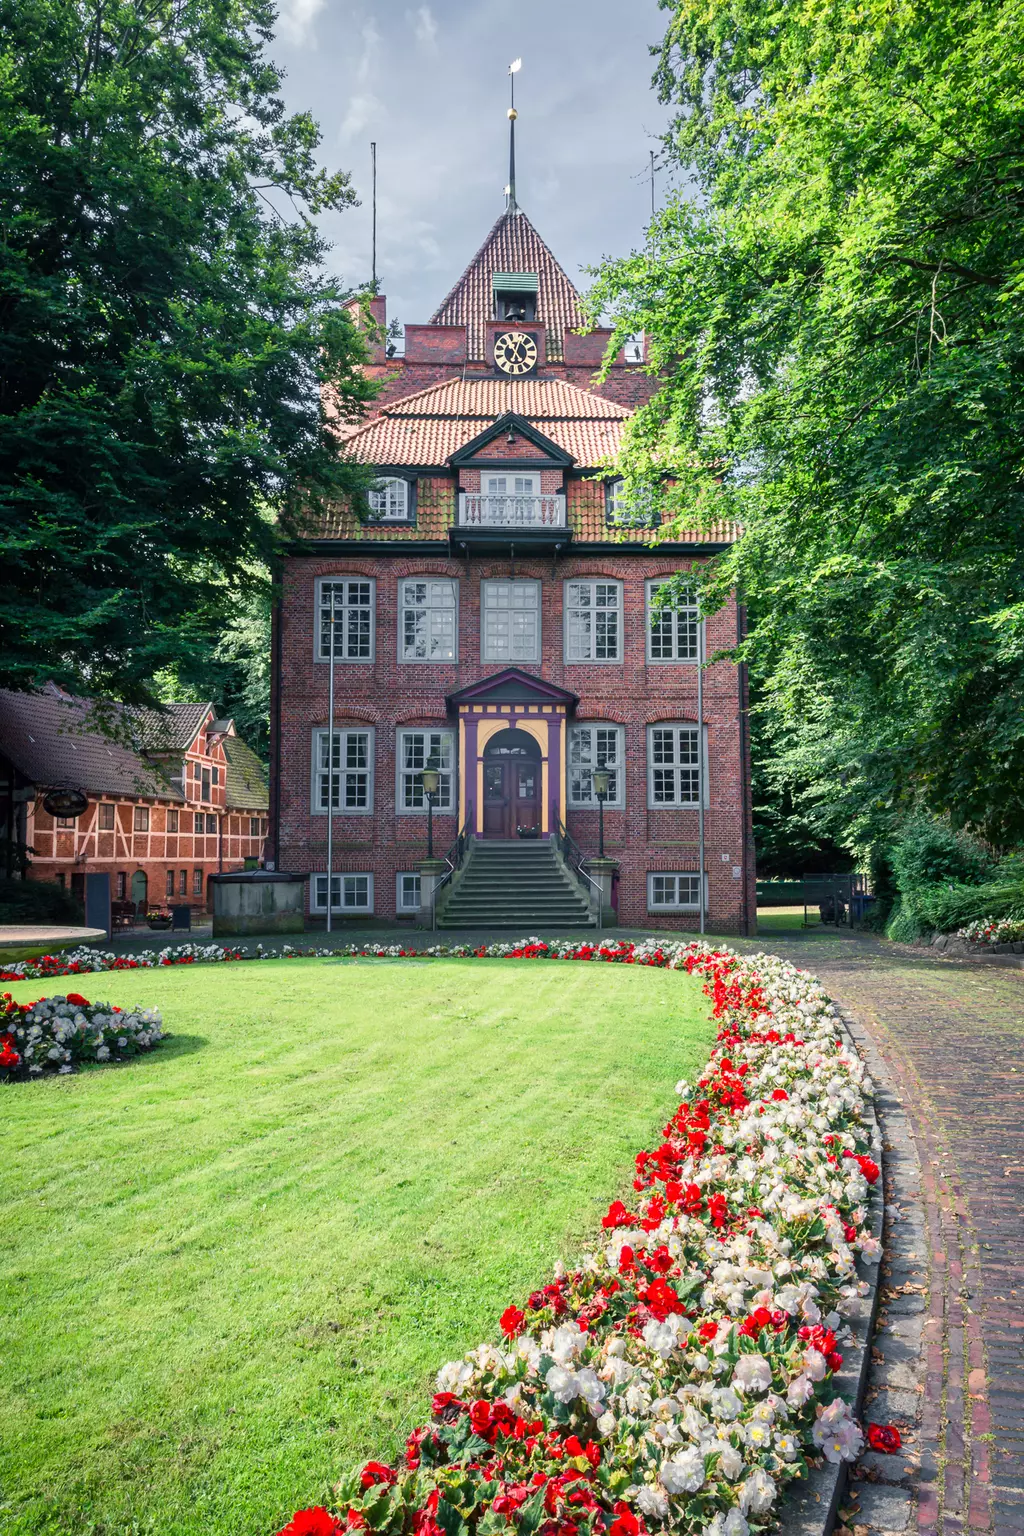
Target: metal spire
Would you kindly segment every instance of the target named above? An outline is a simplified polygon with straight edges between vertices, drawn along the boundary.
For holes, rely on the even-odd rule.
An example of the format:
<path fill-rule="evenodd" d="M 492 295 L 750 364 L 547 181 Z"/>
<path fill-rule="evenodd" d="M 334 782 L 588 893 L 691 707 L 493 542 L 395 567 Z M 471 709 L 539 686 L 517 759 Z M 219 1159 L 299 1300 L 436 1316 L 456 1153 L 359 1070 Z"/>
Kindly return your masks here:
<path fill-rule="evenodd" d="M 509 66 L 510 90 L 510 106 L 507 114 L 510 126 L 509 155 L 509 181 L 506 190 L 507 203 L 506 212 L 512 213 L 517 211 L 515 180 L 515 123 L 518 115 L 514 103 L 514 79 L 522 64 L 521 58 L 517 58 Z"/>

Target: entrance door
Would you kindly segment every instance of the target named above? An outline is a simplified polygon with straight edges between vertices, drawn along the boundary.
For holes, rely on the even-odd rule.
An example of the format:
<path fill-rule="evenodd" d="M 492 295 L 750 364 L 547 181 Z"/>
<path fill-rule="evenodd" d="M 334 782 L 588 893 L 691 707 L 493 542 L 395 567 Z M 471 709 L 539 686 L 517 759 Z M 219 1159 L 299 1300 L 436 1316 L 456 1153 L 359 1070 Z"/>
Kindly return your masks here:
<path fill-rule="evenodd" d="M 483 836 L 490 838 L 515 839 L 520 829 L 539 831 L 541 822 L 541 765 L 539 747 L 528 733 L 510 729 L 497 734 L 486 747 L 484 759 Z"/>
<path fill-rule="evenodd" d="M 148 885 L 147 876 L 144 871 L 137 871 L 133 873 L 131 885 L 131 898 L 138 912 L 144 912 L 147 906 L 147 899 Z"/>

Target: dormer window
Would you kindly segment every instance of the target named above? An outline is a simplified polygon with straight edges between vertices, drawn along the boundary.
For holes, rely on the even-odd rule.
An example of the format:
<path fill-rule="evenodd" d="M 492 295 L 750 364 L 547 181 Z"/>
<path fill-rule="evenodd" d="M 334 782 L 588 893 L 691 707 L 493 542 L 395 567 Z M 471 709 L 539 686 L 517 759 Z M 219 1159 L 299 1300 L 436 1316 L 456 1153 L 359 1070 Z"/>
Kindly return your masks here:
<path fill-rule="evenodd" d="M 494 302 L 494 319 L 506 320 L 512 323 L 526 323 L 534 321 L 537 316 L 538 279 L 536 274 L 520 273 L 494 273 L 492 278 Z"/>
<path fill-rule="evenodd" d="M 658 526 L 660 519 L 657 499 L 649 488 L 639 490 L 631 495 L 627 493 L 625 479 L 617 478 L 606 482 L 606 522 L 608 526 L 641 528 Z"/>
<path fill-rule="evenodd" d="M 390 477 L 379 480 L 368 496 L 371 513 L 375 520 L 386 521 L 407 521 L 409 516 L 409 483 L 404 478 Z"/>

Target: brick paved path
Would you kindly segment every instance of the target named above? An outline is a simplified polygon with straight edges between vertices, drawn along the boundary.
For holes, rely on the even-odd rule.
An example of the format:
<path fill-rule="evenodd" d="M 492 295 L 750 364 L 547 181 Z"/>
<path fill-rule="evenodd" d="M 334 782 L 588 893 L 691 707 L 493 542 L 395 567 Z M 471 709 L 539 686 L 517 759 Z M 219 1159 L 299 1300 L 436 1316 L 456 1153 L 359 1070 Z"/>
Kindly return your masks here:
<path fill-rule="evenodd" d="M 964 1531 L 991 1531 L 993 1536 L 1024 1535 L 1024 972 L 940 959 L 860 935 L 834 936 L 812 930 L 807 935 L 763 937 L 760 945 L 814 972 L 865 1038 L 865 1054 L 882 1057 L 892 1089 L 879 1106 L 887 1145 L 887 1238 L 888 1270 L 866 1419 L 903 1426 L 905 1456 L 866 1456 L 860 1470 L 859 1510 L 848 1517 L 856 1535 L 918 1528 L 922 1536 L 955 1536 Z"/>

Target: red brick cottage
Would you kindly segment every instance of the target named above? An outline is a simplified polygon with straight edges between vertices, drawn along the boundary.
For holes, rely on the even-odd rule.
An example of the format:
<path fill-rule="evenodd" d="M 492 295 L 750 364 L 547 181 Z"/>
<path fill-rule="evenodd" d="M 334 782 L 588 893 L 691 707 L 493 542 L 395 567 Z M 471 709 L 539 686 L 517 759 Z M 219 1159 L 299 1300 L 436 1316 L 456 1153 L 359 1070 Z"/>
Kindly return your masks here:
<path fill-rule="evenodd" d="M 459 865 L 450 902 L 461 922 L 502 920 L 502 890 L 530 851 L 547 857 L 555 879 L 588 891 L 577 855 L 598 852 L 599 816 L 592 771 L 610 771 L 604 817 L 606 853 L 616 866 L 609 888 L 620 924 L 694 929 L 699 909 L 699 794 L 704 794 L 705 894 L 708 930 L 746 932 L 756 911 L 743 670 L 720 662 L 703 671 L 704 750 L 698 743 L 698 623 L 694 609 L 651 617 L 657 584 L 726 547 L 729 529 L 662 542 L 656 516 L 636 527 L 608 470 L 627 416 L 657 385 L 621 353 L 604 384 L 592 383 L 609 333 L 584 334 L 578 293 L 514 201 L 428 325 L 407 325 L 403 358 L 376 347 L 370 372 L 385 382 L 373 416 L 358 428 L 339 426 L 345 451 L 380 471 L 371 524 L 361 524 L 343 506 L 325 511 L 290 550 L 275 622 L 270 851 L 279 869 L 308 873 L 310 912 L 326 913 L 328 808 L 333 799 L 333 909 L 341 915 L 409 916 L 419 908 L 428 823 L 421 771 L 429 762 L 441 771 L 434 812 L 435 847 L 441 852 L 466 834 L 449 862 Z M 730 647 L 740 632 L 743 614 L 732 603 L 707 622 L 704 655 Z M 335 648 L 335 731 L 332 754 L 328 736 L 328 679 L 332 610 Z M 387 301 L 376 297 L 372 310 L 383 335 Z M 550 911 L 537 887 L 536 921 Z"/>

